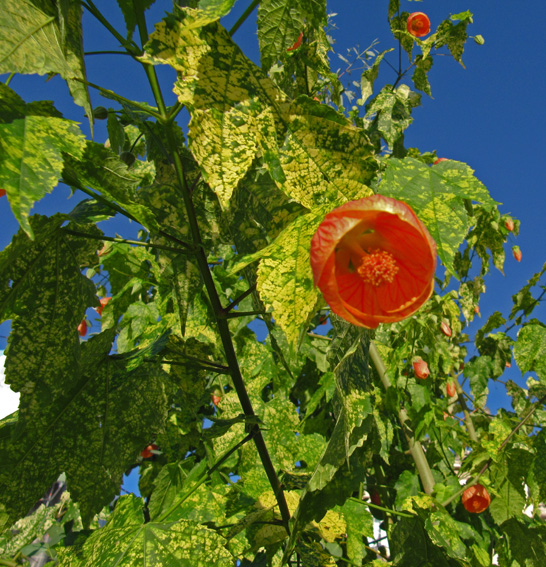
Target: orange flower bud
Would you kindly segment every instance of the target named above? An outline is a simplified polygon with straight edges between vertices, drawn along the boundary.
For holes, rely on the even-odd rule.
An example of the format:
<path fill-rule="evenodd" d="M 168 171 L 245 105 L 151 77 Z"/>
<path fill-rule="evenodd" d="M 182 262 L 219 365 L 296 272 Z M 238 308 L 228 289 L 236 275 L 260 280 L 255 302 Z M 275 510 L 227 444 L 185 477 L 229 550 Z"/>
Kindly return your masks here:
<path fill-rule="evenodd" d="M 511 232 L 512 231 L 514 230 L 514 222 L 512 218 L 508 217 L 509 218 L 506 218 L 504 223 L 507 230 Z"/>
<path fill-rule="evenodd" d="M 427 15 L 421 12 L 415 12 L 410 14 L 407 21 L 407 31 L 412 35 L 416 37 L 422 37 L 426 35 L 430 32 L 430 21 Z"/>
<path fill-rule="evenodd" d="M 464 508 L 471 513 L 480 513 L 487 509 L 491 501 L 490 496 L 484 486 L 480 484 L 477 484 L 470 487 L 463 492 L 462 501 Z"/>
<path fill-rule="evenodd" d="M 448 337 L 450 337 L 452 336 L 452 332 L 450 327 L 446 322 L 442 321 L 441 324 L 441 330 L 444 335 Z"/>
<path fill-rule="evenodd" d="M 158 446 L 154 443 L 153 443 L 149 445 L 140 453 L 140 454 L 143 459 L 147 459 L 153 456 L 155 454 L 152 452 L 158 450 Z"/>
<path fill-rule="evenodd" d="M 315 285 L 319 287 L 326 301 L 334 313 L 355 325 L 375 329 L 381 323 L 390 323 L 400 321 L 415 313 L 428 299 L 433 292 L 436 263 L 436 246 L 428 231 L 409 206 L 397 200 L 379 195 L 373 195 L 356 201 L 348 202 L 327 214 L 314 235 L 311 244 L 311 262 Z"/>
<path fill-rule="evenodd" d="M 513 246 L 512 249 L 513 256 L 516 260 L 516 261 L 520 262 L 522 258 L 522 253 L 519 247 L 520 246 Z"/>
<path fill-rule="evenodd" d="M 451 381 L 448 381 L 446 385 L 446 392 L 449 397 L 454 397 L 456 394 L 456 388 L 455 384 Z"/>
<path fill-rule="evenodd" d="M 87 331 L 87 324 L 85 320 L 85 319 L 78 325 L 77 329 L 81 337 L 83 337 L 86 335 Z"/>
<path fill-rule="evenodd" d="M 416 377 L 420 379 L 426 379 L 430 373 L 427 362 L 421 359 L 422 358 L 418 358 L 412 363 L 414 371 Z"/>
<path fill-rule="evenodd" d="M 444 161 L 449 161 L 448 158 L 438 158 L 437 160 L 433 162 L 433 165 L 435 165 Z"/>
<path fill-rule="evenodd" d="M 6 190 L 2 189 L 0 189 L 0 198 L 6 195 Z"/>
<path fill-rule="evenodd" d="M 100 299 L 100 305 L 96 310 L 99 315 L 101 315 L 104 308 L 107 304 L 112 298 L 113 297 L 105 297 Z"/>
<path fill-rule="evenodd" d="M 298 39 L 296 41 L 291 47 L 287 48 L 287 51 L 290 52 L 295 50 L 301 46 L 303 37 L 303 32 L 300 32 Z"/>

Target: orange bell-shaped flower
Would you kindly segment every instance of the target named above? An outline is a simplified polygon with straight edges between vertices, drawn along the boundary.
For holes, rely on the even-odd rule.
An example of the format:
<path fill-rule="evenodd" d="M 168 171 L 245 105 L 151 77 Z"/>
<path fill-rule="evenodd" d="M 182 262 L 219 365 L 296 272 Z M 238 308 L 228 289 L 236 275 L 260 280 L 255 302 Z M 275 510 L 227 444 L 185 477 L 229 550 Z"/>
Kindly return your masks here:
<path fill-rule="evenodd" d="M 407 29 L 410 34 L 416 37 L 422 37 L 426 35 L 430 32 L 430 21 L 427 15 L 422 12 L 415 12 L 410 14 L 407 21 Z"/>
<path fill-rule="evenodd" d="M 462 501 L 464 508 L 471 513 L 480 513 L 487 509 L 490 503 L 491 499 L 485 487 L 479 483 L 470 487 L 463 492 Z"/>
<path fill-rule="evenodd" d="M 407 204 L 385 196 L 374 195 L 359 200 L 346 203 L 327 214 L 314 235 L 311 244 L 311 262 L 315 285 L 319 287 L 326 301 L 335 314 L 356 325 L 374 329 L 381 323 L 391 323 L 405 319 L 417 311 L 432 294 L 436 264 L 436 245 L 424 225 Z"/>

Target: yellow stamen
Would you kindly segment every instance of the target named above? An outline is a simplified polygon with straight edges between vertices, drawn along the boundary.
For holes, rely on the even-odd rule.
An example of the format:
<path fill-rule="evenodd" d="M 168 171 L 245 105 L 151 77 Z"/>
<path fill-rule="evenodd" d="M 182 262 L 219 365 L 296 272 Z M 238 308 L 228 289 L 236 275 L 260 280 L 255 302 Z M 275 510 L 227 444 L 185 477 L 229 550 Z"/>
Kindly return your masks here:
<path fill-rule="evenodd" d="M 392 254 L 383 250 L 376 249 L 363 256 L 360 266 L 357 268 L 357 272 L 364 282 L 377 287 L 383 284 L 392 282 L 399 270 L 399 268 Z"/>

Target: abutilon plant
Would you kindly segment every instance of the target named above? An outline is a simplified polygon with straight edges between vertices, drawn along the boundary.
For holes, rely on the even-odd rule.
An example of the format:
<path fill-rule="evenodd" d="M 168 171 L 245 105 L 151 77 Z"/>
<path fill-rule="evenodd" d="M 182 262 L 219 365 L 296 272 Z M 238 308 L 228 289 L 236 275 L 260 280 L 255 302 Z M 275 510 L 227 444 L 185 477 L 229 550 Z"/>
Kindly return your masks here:
<path fill-rule="evenodd" d="M 4 0 L 0 14 L 0 193 L 0 215 L 9 207 L 20 229 L 0 254 L 0 341 L 6 386 L 20 395 L 19 410 L 0 418 L 0 566 L 24 565 L 46 551 L 53 564 L 70 567 L 168 565 L 292 567 L 366 565 L 486 567 L 498 553 L 500 565 L 542 567 L 546 541 L 543 523 L 522 513 L 546 495 L 544 324 L 538 320 L 546 267 L 512 295 L 513 308 L 478 319 L 480 295 L 495 293 L 489 271 L 503 269 L 506 252 L 520 222 L 504 216 L 475 171 L 463 161 L 434 157 L 440 125 L 428 117 L 431 65 L 439 69 L 449 56 L 461 64 L 474 18 L 469 11 L 445 15 L 433 35 L 426 14 L 404 12 L 400 1 L 352 3 L 351 10 L 383 10 L 390 25 L 377 30 L 359 25 L 359 33 L 380 41 L 338 72 L 335 35 L 326 1 L 252 0 L 132 1 Z M 428 126 L 427 148 L 406 148 L 406 129 L 417 119 Z M 487 412 L 489 392 L 504 388 L 513 401 L 510 411 Z M 38 506 L 57 480 L 68 489 L 57 504 Z M 534 373 L 524 389 L 521 380 L 499 381 L 513 357 L 511 372 Z M 94 307 L 101 326 L 88 334 L 85 313 Z M 31 214 L 32 206 L 48 194 L 47 214 Z M 31 93 L 20 74 L 44 76 Z M 377 518 L 388 531 L 379 543 L 373 533 Z M 74 210 L 67 211 L 65 187 L 73 191 Z M 140 480 L 136 492 L 126 477 Z"/>

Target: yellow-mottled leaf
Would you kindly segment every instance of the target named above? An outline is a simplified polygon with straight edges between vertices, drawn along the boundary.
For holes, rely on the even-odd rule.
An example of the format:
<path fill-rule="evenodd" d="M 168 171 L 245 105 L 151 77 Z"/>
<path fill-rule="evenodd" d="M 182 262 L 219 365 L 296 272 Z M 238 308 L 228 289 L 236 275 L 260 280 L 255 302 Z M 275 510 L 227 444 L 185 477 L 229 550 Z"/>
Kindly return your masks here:
<path fill-rule="evenodd" d="M 0 124 L 0 186 L 6 190 L 13 213 L 26 233 L 32 237 L 32 232 L 28 219 L 29 212 L 34 202 L 40 199 L 57 185 L 63 168 L 63 151 L 76 158 L 80 158 L 84 151 L 85 140 L 76 123 L 68 120 L 51 116 L 26 116 L 5 124 Z"/>
<path fill-rule="evenodd" d="M 303 96 L 293 103 L 288 102 L 284 93 L 253 63 L 244 55 L 225 30 L 218 23 L 209 23 L 201 11 L 185 9 L 176 16 L 170 15 L 157 25 L 146 48 L 145 60 L 152 63 L 167 63 L 180 73 L 174 89 L 180 102 L 184 103 L 192 115 L 188 137 L 191 150 L 202 169 L 205 178 L 225 208 L 235 188 L 243 178 L 257 157 L 262 159 L 272 178 L 287 195 L 309 208 L 326 203 L 335 206 L 348 200 L 368 195 L 372 192 L 367 185 L 377 168 L 370 143 L 362 130 L 353 126 L 347 119 L 333 109 Z"/>
<path fill-rule="evenodd" d="M 257 286 L 260 296 L 268 309 L 272 310 L 276 321 L 286 334 L 290 345 L 295 348 L 300 334 L 307 326 L 309 317 L 314 313 L 315 307 L 320 298 L 320 294 L 313 284 L 313 277 L 310 264 L 310 245 L 312 236 L 327 211 L 319 209 L 319 213 L 300 216 L 280 234 L 273 244 L 266 249 L 258 268 Z"/>

